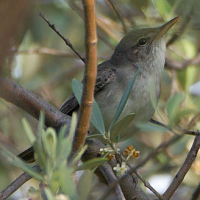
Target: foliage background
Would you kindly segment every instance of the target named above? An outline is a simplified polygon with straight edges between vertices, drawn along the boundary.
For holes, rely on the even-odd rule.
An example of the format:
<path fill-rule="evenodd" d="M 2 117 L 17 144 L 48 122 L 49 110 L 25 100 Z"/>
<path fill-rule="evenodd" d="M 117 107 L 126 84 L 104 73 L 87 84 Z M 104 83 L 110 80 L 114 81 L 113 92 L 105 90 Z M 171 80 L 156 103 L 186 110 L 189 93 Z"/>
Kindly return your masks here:
<path fill-rule="evenodd" d="M 2 12 L 1 36 L 10 42 L 8 48 L 1 48 L 1 53 L 6 52 L 5 59 L 3 63 L 3 72 L 5 76 L 41 97 L 48 102 L 58 108 L 71 92 L 71 81 L 74 76 L 80 80 L 83 78 L 83 64 L 65 44 L 47 25 L 39 16 L 38 13 L 40 11 L 51 21 L 62 34 L 68 38 L 76 49 L 84 56 L 84 24 L 83 20 L 79 15 L 81 12 L 81 1 L 44 0 L 27 2 L 22 0 L 17 4 L 12 0 L 10 1 L 1 1 L 1 10 L 7 10 L 13 7 L 8 14 L 4 16 Z M 96 0 L 96 12 L 99 37 L 98 42 L 98 63 L 110 58 L 114 48 L 125 33 L 121 20 L 123 18 L 127 31 L 138 28 L 158 26 L 178 15 L 181 16 L 181 21 L 168 33 L 168 40 L 172 37 L 174 32 L 179 31 L 182 25 L 186 24 L 185 29 L 179 33 L 178 39 L 167 50 L 167 58 L 175 62 L 184 62 L 189 59 L 193 59 L 199 52 L 200 43 L 199 36 L 200 26 L 199 17 L 200 1 L 196 0 L 186 1 L 188 0 L 149 0 L 137 1 L 127 0 L 126 2 L 122 0 Z M 154 117 L 159 121 L 172 126 L 178 126 L 185 129 L 191 118 L 199 114 L 200 110 L 199 95 L 191 95 L 189 87 L 200 80 L 200 75 L 199 62 L 195 66 L 191 65 L 184 69 L 179 70 L 175 70 L 167 66 L 163 74 L 162 84 L 162 91 L 160 101 Z M 16 155 L 30 146 L 22 128 L 21 121 L 22 117 L 26 117 L 35 131 L 37 127 L 37 121 L 26 113 L 14 106 L 0 99 L 0 141 Z M 164 177 L 171 179 L 183 162 L 193 139 L 193 136 L 184 136 L 181 140 L 155 157 L 144 167 L 139 170 L 146 179 L 157 177 L 154 175 L 165 175 L 158 178 L 160 185 Z M 140 158 L 134 162 L 138 162 L 163 141 L 168 140 L 173 134 L 169 132 L 160 130 L 154 126 L 139 134 L 135 134 L 133 138 L 121 145 L 124 149 L 128 144 L 132 144 L 136 149 L 140 151 Z M 174 198 L 178 196 L 183 199 L 188 199 L 199 181 L 200 175 L 200 158 L 198 157 L 192 168 L 187 175 L 181 187 Z M 6 186 L 21 173 L 17 170 L 9 166 L 1 158 L 0 167 L 0 175 L 1 179 L 0 186 L 1 191 Z M 200 128 L 200 124 L 197 120 L 192 130 L 196 130 Z M 112 7 L 112 2 L 121 16 L 117 16 Z M 9 29 L 13 34 L 7 34 L 6 29 Z M 73 6 L 75 1 L 77 7 Z"/>

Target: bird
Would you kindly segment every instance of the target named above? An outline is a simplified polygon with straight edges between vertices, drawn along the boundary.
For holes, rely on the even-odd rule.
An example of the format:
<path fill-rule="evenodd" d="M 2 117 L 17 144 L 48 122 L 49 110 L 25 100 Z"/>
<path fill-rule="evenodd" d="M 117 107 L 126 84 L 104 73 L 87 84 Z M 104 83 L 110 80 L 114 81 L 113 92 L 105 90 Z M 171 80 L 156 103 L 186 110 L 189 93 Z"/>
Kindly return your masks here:
<path fill-rule="evenodd" d="M 116 47 L 110 59 L 98 65 L 94 97 L 97 102 L 103 117 L 106 131 L 110 126 L 122 96 L 129 82 L 138 70 L 140 69 L 139 73 L 137 76 L 129 97 L 127 102 L 121 114 L 120 119 L 131 113 L 135 113 L 135 117 L 128 127 L 119 134 L 120 141 L 126 140 L 132 137 L 134 133 L 139 131 L 137 124 L 140 123 L 147 123 L 152 117 L 159 99 L 160 93 L 160 87 L 161 75 L 164 68 L 166 48 L 166 32 L 181 18 L 177 16 L 163 25 L 155 28 L 145 28 L 133 30 L 128 33 L 124 36 Z M 79 109 L 79 105 L 77 100 L 73 94 L 60 106 L 60 111 L 66 115 L 70 115 Z M 24 160 L 29 157 L 30 149 L 19 155 Z M 88 131 L 92 134 L 96 134 L 97 130 L 91 125 Z"/>

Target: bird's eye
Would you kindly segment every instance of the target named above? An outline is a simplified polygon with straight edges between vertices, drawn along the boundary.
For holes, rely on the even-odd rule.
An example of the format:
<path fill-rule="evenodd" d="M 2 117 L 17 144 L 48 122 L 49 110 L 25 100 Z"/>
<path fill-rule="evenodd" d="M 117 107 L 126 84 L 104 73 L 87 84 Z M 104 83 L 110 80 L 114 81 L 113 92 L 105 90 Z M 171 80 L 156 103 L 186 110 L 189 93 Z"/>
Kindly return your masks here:
<path fill-rule="evenodd" d="M 146 45 L 147 41 L 145 38 L 141 38 L 138 42 L 139 45 L 142 46 Z"/>

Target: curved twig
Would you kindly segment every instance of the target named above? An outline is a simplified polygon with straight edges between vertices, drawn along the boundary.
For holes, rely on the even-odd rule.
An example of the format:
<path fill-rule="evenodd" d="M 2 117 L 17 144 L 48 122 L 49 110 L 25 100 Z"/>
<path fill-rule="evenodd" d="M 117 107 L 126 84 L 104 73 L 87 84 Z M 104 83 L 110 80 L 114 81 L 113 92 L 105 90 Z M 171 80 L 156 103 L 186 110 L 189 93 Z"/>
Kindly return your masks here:
<path fill-rule="evenodd" d="M 55 25 L 50 23 L 48 19 L 40 12 L 39 11 L 39 16 L 43 18 L 52 30 L 54 30 L 59 36 L 60 37 L 64 40 L 65 44 L 70 47 L 75 54 L 85 63 L 85 60 L 84 59 L 80 54 L 73 46 L 69 40 L 70 39 L 65 38 L 55 27 Z"/>
<path fill-rule="evenodd" d="M 192 146 L 183 164 L 176 175 L 172 182 L 168 188 L 163 195 L 164 199 L 168 200 L 168 199 L 172 198 L 171 197 L 174 193 L 183 180 L 185 176 L 190 168 L 197 155 L 198 151 L 200 147 L 200 134 L 198 131 L 197 133 Z"/>

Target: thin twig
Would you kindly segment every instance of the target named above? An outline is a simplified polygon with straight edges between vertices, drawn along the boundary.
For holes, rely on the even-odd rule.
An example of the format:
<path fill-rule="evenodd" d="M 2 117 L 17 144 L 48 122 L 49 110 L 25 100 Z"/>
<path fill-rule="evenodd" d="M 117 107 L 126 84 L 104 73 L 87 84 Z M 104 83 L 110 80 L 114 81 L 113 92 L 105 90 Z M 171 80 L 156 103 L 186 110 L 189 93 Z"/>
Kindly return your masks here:
<path fill-rule="evenodd" d="M 84 8 L 85 24 L 85 34 L 86 56 L 86 64 L 83 89 L 83 94 L 80 107 L 80 113 L 77 127 L 75 136 L 73 142 L 73 153 L 82 148 L 85 142 L 90 123 L 90 119 L 91 115 L 94 96 L 94 91 L 96 79 L 97 71 L 97 41 L 96 26 L 95 17 L 94 0 L 83 0 L 82 3 Z"/>
<path fill-rule="evenodd" d="M 198 200 L 198 197 L 200 197 L 200 182 L 194 191 L 190 200 Z"/>
<path fill-rule="evenodd" d="M 64 57 L 73 58 L 78 57 L 73 53 L 71 53 L 61 50 L 49 48 L 42 47 L 37 49 L 20 50 L 12 50 L 13 53 L 18 54 L 28 55 L 32 54 L 45 55 Z M 104 60 L 108 59 L 108 57 L 99 55 L 98 58 Z"/>
<path fill-rule="evenodd" d="M 176 135 L 166 142 L 161 143 L 158 147 L 148 154 L 143 160 L 139 162 L 135 168 L 137 169 L 145 165 L 148 161 L 154 157 L 164 149 L 165 149 L 179 140 L 184 136 L 182 135 Z"/>
<path fill-rule="evenodd" d="M 164 199 L 168 200 L 168 199 L 172 198 L 171 197 L 174 193 L 183 180 L 185 176 L 190 168 L 197 155 L 198 151 L 200 147 L 200 134 L 198 131 L 197 133 L 192 146 L 183 164 L 176 175 L 172 182 L 168 188 L 163 195 Z"/>
<path fill-rule="evenodd" d="M 55 25 L 50 23 L 48 19 L 40 12 L 39 11 L 39 16 L 43 18 L 49 26 L 51 28 L 63 39 L 66 45 L 70 47 L 75 54 L 85 63 L 85 60 L 80 54 L 73 46 L 69 40 L 70 39 L 65 38 L 55 27 Z"/>
<path fill-rule="evenodd" d="M 196 132 L 195 131 L 191 131 L 184 129 L 183 129 L 179 127 L 171 128 L 171 127 L 166 125 L 162 123 L 157 121 L 158 120 L 150 119 L 150 122 L 154 124 L 162 127 L 165 128 L 170 131 L 177 134 L 177 133 L 188 134 L 186 135 L 191 135 L 195 136 L 196 134 Z"/>
<path fill-rule="evenodd" d="M 172 69 L 179 70 L 181 70 L 186 68 L 192 65 L 199 65 L 200 63 L 200 54 L 197 54 L 194 58 L 187 60 L 183 62 L 179 62 L 170 60 L 167 56 L 165 60 L 166 61 L 165 63 L 165 67 Z"/>
<path fill-rule="evenodd" d="M 32 177 L 25 172 L 23 173 L 8 186 L 1 192 L 0 193 L 0 200 L 3 200 L 7 198 L 23 185 L 23 184 L 32 178 Z M 36 165 L 32 167 L 35 171 L 40 172 L 41 170 L 41 168 L 37 165 Z"/>
<path fill-rule="evenodd" d="M 127 28 L 123 18 L 115 4 L 111 1 L 113 0 L 105 0 L 105 1 L 112 9 L 116 15 L 119 20 L 120 21 L 121 21 L 123 29 L 123 31 L 126 35 L 128 31 L 127 32 Z"/>

